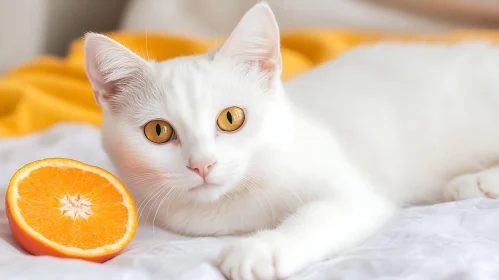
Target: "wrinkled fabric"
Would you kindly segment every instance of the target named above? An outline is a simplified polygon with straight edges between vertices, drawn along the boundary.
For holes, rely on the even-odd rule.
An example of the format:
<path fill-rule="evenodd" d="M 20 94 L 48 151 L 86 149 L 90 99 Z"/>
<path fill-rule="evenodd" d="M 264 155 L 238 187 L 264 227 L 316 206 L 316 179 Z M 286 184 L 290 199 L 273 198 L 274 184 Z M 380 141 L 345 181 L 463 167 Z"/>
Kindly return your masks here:
<path fill-rule="evenodd" d="M 499 280 L 499 201 L 487 199 L 473 199 L 464 201 L 429 206 L 415 207 L 406 209 L 380 232 L 362 245 L 347 251 L 332 259 L 312 265 L 289 279 L 298 280 L 372 279 L 377 280 L 493 280 Z M 35 257 L 28 254 L 17 245 L 10 232 L 3 203 L 0 203 L 0 279 L 13 279 L 36 280 L 44 279 L 141 280 L 157 279 L 166 280 L 220 280 L 225 279 L 213 264 L 217 255 L 223 246 L 238 240 L 238 237 L 224 238 L 189 238 L 169 233 L 161 229 L 141 224 L 134 240 L 121 254 L 103 265 L 76 260 L 60 259 L 49 257 Z M 109 161 L 99 144 L 100 138 L 99 132 L 93 125 L 68 123 L 61 123 L 46 130 L 26 136 L 0 139 L 0 199 L 4 201 L 3 195 L 11 177 L 18 168 L 31 161 L 48 157 L 69 157 L 113 171 Z"/>
<path fill-rule="evenodd" d="M 68 56 L 64 58 L 44 56 L 10 71 L 0 79 L 0 137 L 26 134 L 44 129 L 56 123 L 67 121 L 80 122 L 99 125 L 101 121 L 101 113 L 94 100 L 92 90 L 84 72 L 82 40 L 76 40 L 70 47 Z M 450 43 L 472 38 L 483 40 L 499 41 L 499 32 L 465 31 L 436 35 L 417 35 L 369 33 L 357 31 L 325 30 L 306 30 L 283 33 L 281 37 L 281 46 L 283 62 L 282 78 L 286 80 L 295 76 L 339 55 L 357 45 L 389 40 L 396 41 L 443 42 Z M 114 33 L 109 35 L 145 58 L 159 61 L 183 55 L 199 54 L 219 45 L 222 40 L 187 38 L 162 34 L 130 33 Z"/>

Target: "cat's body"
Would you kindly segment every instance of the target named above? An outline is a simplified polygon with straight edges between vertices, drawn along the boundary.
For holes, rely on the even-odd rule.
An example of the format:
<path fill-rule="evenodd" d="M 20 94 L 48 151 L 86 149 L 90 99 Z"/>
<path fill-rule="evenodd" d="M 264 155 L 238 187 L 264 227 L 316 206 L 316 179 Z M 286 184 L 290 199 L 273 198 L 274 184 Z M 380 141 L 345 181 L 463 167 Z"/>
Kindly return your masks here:
<path fill-rule="evenodd" d="M 357 48 L 284 84 L 287 92 L 294 104 L 313 115 L 335 134 L 335 138 L 356 167 L 367 176 L 376 189 L 401 205 L 443 202 L 442 187 L 455 177 L 467 173 L 474 173 L 499 164 L 499 79 L 496 78 L 499 72 L 499 48 L 487 42 L 465 42 L 453 45 L 429 44 L 381 43 Z"/>
<path fill-rule="evenodd" d="M 122 178 L 137 196 L 140 205 L 153 209 L 155 224 L 183 234 L 215 236 L 248 233 L 255 234 L 225 249 L 220 255 L 219 266 L 226 276 L 233 279 L 271 279 L 289 276 L 307 266 L 358 244 L 380 229 L 396 212 L 397 207 L 411 203 L 425 203 L 472 197 L 492 197 L 499 193 L 495 170 L 461 177 L 448 184 L 454 177 L 492 167 L 499 154 L 499 83 L 495 80 L 499 51 L 480 43 L 452 47 L 391 44 L 361 47 L 282 85 L 279 78 L 281 67 L 278 32 L 272 13 L 266 4 L 259 4 L 246 15 L 228 40 L 221 48 L 204 55 L 179 58 L 161 63 L 147 62 L 104 36 L 91 34 L 86 38 L 86 68 L 98 102 L 104 111 L 103 144 Z M 238 106 L 245 114 L 244 123 L 229 131 L 222 129 L 225 125 L 234 126 L 233 117 L 224 114 L 232 106 Z M 151 123 L 157 126 L 155 130 L 148 129 Z M 421 60 L 407 59 L 415 55 Z"/>

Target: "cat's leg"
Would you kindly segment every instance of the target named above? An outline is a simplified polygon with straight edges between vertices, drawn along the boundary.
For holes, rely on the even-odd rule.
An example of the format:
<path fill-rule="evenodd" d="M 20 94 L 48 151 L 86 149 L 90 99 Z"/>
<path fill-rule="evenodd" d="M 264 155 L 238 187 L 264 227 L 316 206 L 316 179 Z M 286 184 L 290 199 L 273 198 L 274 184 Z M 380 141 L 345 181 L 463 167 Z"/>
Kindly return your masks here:
<path fill-rule="evenodd" d="M 274 279 L 281 279 L 294 274 L 309 265 L 326 259 L 344 250 L 360 244 L 377 231 L 392 217 L 396 210 L 395 206 L 381 197 L 367 190 L 358 193 L 354 192 L 332 199 L 326 199 L 306 204 L 274 230 L 263 231 L 236 243 L 223 250 L 219 258 L 219 267 L 226 277 L 233 280 Z"/>
<path fill-rule="evenodd" d="M 480 197 L 497 199 L 499 196 L 499 166 L 492 168 L 476 173 L 462 175 L 457 177 L 452 180 L 444 187 L 443 192 L 444 199 L 448 201 L 453 201 Z"/>

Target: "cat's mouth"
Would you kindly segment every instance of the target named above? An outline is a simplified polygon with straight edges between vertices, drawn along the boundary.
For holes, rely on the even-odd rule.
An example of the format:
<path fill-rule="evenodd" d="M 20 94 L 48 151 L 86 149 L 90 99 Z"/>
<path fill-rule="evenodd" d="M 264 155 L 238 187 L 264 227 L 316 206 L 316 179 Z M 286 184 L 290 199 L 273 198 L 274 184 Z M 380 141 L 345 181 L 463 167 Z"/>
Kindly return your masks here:
<path fill-rule="evenodd" d="M 206 182 L 204 183 L 189 189 L 188 192 L 193 192 L 205 189 L 211 189 L 216 188 L 222 186 L 218 184 L 208 183 Z"/>

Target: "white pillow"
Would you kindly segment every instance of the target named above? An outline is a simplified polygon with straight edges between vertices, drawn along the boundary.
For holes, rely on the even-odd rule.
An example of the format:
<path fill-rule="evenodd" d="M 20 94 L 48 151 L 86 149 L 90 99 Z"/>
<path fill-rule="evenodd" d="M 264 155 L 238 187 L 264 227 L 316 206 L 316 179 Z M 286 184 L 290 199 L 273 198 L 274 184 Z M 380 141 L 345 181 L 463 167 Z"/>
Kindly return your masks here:
<path fill-rule="evenodd" d="M 418 16 L 375 4 L 371 2 L 358 0 L 273 0 L 269 2 L 279 23 L 281 30 L 301 29 L 314 27 L 339 28 L 353 28 L 367 30 L 408 32 L 438 32 L 460 27 L 459 25 Z M 120 26 L 121 30 L 146 31 L 157 31 L 201 37 L 226 37 L 241 17 L 258 0 L 130 0 Z"/>

